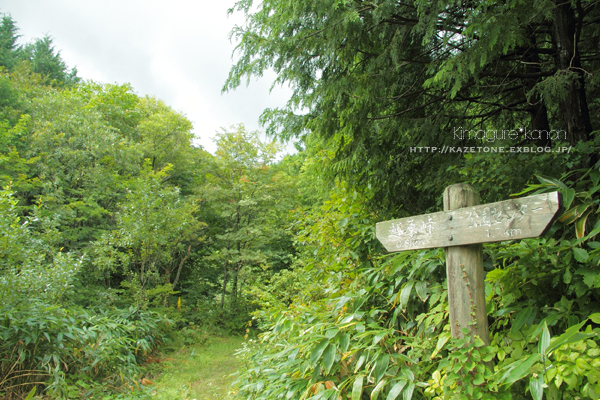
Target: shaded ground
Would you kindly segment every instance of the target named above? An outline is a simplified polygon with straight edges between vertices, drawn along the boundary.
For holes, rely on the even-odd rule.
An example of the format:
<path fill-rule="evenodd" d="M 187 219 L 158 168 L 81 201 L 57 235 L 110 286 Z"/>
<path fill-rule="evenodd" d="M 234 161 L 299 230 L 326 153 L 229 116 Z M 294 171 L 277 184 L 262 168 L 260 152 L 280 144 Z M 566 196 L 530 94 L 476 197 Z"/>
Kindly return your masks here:
<path fill-rule="evenodd" d="M 203 345 L 190 346 L 168 356 L 161 361 L 163 373 L 154 379 L 151 386 L 155 389 L 152 397 L 158 400 L 222 400 L 229 399 L 230 386 L 235 377 L 229 376 L 237 371 L 239 363 L 234 354 L 236 349 L 240 347 L 244 339 L 240 337 L 212 338 Z"/>

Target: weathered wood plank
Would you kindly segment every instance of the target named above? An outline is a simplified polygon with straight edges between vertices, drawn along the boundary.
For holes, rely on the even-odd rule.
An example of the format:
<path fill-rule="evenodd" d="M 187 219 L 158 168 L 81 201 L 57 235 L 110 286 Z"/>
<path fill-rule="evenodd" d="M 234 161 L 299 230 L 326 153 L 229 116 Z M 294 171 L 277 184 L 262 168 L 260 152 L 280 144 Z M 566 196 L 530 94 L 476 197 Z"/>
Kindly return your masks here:
<path fill-rule="evenodd" d="M 464 245 L 535 237 L 540 236 L 549 224 L 559 208 L 559 200 L 558 191 L 515 199 L 411 217 L 381 222 L 376 224 L 376 236 L 389 252 Z"/>
<path fill-rule="evenodd" d="M 486 344 L 490 344 L 485 302 L 485 275 L 483 267 L 483 253 L 481 244 L 471 244 L 467 245 L 448 247 L 444 250 L 446 254 L 446 268 L 448 288 L 449 316 L 452 337 L 463 337 L 463 329 L 469 329 L 469 336 L 478 335 Z M 456 184 L 446 188 L 444 192 L 444 209 L 449 211 L 477 205 L 479 201 L 479 194 L 469 184 Z"/>

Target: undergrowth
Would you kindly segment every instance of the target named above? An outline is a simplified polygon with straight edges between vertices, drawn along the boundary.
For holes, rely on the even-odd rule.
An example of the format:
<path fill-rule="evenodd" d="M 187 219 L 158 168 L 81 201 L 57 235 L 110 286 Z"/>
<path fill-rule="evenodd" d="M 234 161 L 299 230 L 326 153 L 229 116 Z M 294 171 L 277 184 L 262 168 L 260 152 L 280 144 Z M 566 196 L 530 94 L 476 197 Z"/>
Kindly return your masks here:
<path fill-rule="evenodd" d="M 263 331 L 258 341 L 247 346 L 240 352 L 245 366 L 236 382 L 237 398 L 252 400 L 265 399 L 331 400 L 422 399 L 543 399 L 598 399 L 600 395 L 600 243 L 595 239 L 600 230 L 599 206 L 600 170 L 597 166 L 589 170 L 576 171 L 560 180 L 540 177 L 540 184 L 531 186 L 525 193 L 558 190 L 562 195 L 564 210 L 548 234 L 543 237 L 483 246 L 488 271 L 485 287 L 491 346 L 486 346 L 480 338 L 472 337 L 468 340 L 451 338 L 448 322 L 448 306 L 443 249 L 423 250 L 380 256 L 374 230 L 377 217 L 364 211 L 359 197 L 340 188 L 320 210 L 306 215 L 295 236 L 306 248 L 303 265 L 296 271 L 295 280 L 304 288 L 292 303 L 271 301 L 272 306 L 255 314 L 255 320 Z"/>

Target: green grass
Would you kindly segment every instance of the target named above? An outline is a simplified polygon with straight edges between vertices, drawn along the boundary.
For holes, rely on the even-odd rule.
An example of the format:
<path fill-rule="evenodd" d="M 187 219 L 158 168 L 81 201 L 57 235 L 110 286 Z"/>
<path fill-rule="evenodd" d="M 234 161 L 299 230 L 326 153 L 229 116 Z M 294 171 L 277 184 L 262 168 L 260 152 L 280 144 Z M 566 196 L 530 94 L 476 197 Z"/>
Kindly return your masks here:
<path fill-rule="evenodd" d="M 161 369 L 162 373 L 154 378 L 150 386 L 154 388 L 152 398 L 159 400 L 221 400 L 230 399 L 229 394 L 234 377 L 230 375 L 236 372 L 240 364 L 234 354 L 236 349 L 240 348 L 244 339 L 240 337 L 210 337 L 207 342 L 201 345 L 189 346 L 170 354 L 165 355 L 161 360 Z"/>

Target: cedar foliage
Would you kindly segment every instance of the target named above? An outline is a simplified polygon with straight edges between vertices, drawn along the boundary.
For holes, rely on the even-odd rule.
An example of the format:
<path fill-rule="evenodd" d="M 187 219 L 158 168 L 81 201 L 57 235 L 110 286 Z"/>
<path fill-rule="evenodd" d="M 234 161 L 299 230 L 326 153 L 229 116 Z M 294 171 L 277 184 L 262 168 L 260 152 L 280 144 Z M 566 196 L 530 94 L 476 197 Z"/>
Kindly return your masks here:
<path fill-rule="evenodd" d="M 459 179 L 451 168 L 465 164 L 462 154 L 414 153 L 409 148 L 419 146 L 479 146 L 483 142 L 454 134 L 458 130 L 509 130 L 523 128 L 548 132 L 528 138 L 520 135 L 518 140 L 482 141 L 491 145 L 575 145 L 592 139 L 593 126 L 598 126 L 598 99 L 599 34 L 597 21 L 600 10 L 597 1 L 555 2 L 551 1 L 525 2 L 514 1 L 498 2 L 398 1 L 394 0 L 354 1 L 271 0 L 257 4 L 251 0 L 237 1 L 231 11 L 246 13 L 246 23 L 231 32 L 238 41 L 238 61 L 232 68 L 224 89 L 229 90 L 238 86 L 243 80 L 271 68 L 278 74 L 275 84 L 288 84 L 294 92 L 285 108 L 265 111 L 262 117 L 269 133 L 286 138 L 313 135 L 323 141 L 320 145 L 331 150 L 333 162 L 328 165 L 330 172 L 349 181 L 374 188 L 373 205 L 381 208 L 419 213 L 436 206 L 438 196 L 445 186 Z M 501 162 L 525 168 L 527 180 L 535 173 L 546 173 L 544 167 L 520 160 L 514 163 L 512 155 L 500 155 Z M 503 196 L 519 191 L 526 182 L 518 178 L 515 184 L 505 188 Z M 592 154 L 581 161 L 581 166 L 593 166 L 598 157 Z M 560 177 L 560 170 L 554 169 L 553 176 Z"/>

